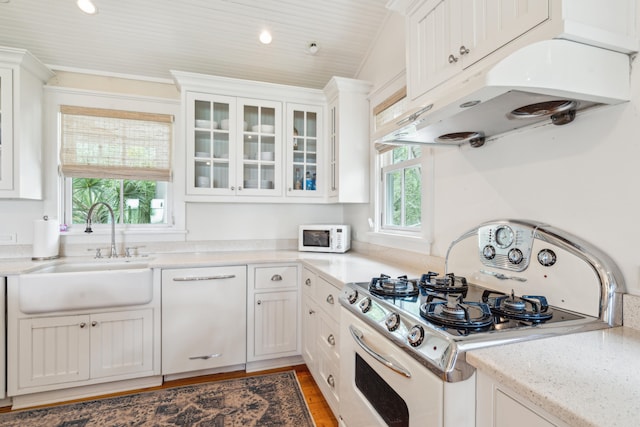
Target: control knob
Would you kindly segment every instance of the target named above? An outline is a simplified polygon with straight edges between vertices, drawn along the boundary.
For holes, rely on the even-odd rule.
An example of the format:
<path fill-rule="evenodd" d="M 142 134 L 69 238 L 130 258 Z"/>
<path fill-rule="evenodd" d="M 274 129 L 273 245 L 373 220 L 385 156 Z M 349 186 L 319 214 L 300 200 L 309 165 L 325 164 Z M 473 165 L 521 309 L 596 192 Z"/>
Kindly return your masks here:
<path fill-rule="evenodd" d="M 555 264 L 557 259 L 556 255 L 553 250 L 547 249 L 542 249 L 538 254 L 537 256 L 539 263 L 543 266 L 547 267 L 551 266 Z"/>
<path fill-rule="evenodd" d="M 357 300 L 358 296 L 358 294 L 357 290 L 352 290 L 346 295 L 347 300 L 350 304 L 354 304 Z"/>
<path fill-rule="evenodd" d="M 417 347 L 423 342 L 424 338 L 424 328 L 419 325 L 414 325 L 410 330 L 407 339 L 409 343 L 412 347 Z"/>
<path fill-rule="evenodd" d="M 400 317 L 398 313 L 390 313 L 385 319 L 385 324 L 388 330 L 392 332 L 399 328 L 400 322 Z"/>
<path fill-rule="evenodd" d="M 487 245 L 483 248 L 482 253 L 484 258 L 488 260 L 490 260 L 494 258 L 496 254 L 496 250 L 493 246 L 489 245 Z"/>
<path fill-rule="evenodd" d="M 516 265 L 521 263 L 523 259 L 523 254 L 521 250 L 517 248 L 512 248 L 508 253 L 508 258 L 511 263 Z"/>
<path fill-rule="evenodd" d="M 371 299 L 372 298 L 367 297 L 363 299 L 362 299 L 359 304 L 359 307 L 363 313 L 367 313 L 370 309 L 372 304 Z"/>

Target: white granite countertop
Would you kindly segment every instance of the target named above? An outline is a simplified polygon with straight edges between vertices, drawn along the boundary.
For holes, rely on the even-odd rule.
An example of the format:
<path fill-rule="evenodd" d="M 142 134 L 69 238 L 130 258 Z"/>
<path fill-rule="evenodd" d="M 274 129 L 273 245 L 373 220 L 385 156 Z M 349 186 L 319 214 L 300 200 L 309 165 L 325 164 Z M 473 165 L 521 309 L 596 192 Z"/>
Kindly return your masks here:
<path fill-rule="evenodd" d="M 467 361 L 538 406 L 573 426 L 592 427 L 639 426 L 638 413 L 640 406 L 640 331 L 625 326 L 609 329 L 562 336 L 472 351 L 467 354 Z"/>

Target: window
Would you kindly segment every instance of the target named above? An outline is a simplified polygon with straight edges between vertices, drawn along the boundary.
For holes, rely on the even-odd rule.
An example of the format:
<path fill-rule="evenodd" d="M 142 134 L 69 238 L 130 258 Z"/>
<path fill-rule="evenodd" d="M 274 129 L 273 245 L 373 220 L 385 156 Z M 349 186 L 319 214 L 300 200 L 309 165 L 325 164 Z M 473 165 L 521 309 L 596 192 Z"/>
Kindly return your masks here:
<path fill-rule="evenodd" d="M 381 172 L 382 176 L 381 197 L 381 228 L 387 230 L 408 231 L 415 232 L 420 231 L 422 220 L 422 177 L 421 146 L 400 146 L 381 153 Z"/>
<path fill-rule="evenodd" d="M 60 106 L 61 149 L 60 153 L 61 171 L 65 178 L 65 220 L 67 224 L 85 223 L 90 207 L 97 202 L 105 202 L 113 209 L 116 222 L 120 224 L 167 224 L 170 217 L 168 200 L 171 175 L 171 153 L 173 129 L 173 116 L 164 114 L 153 114 L 114 110 L 66 106 Z M 99 206 L 92 215 L 92 221 L 97 224 L 110 222 L 108 210 Z"/>
<path fill-rule="evenodd" d="M 422 178 L 423 174 L 422 147 L 409 145 L 403 146 L 387 145 L 383 143 L 377 144 L 380 181 L 379 194 L 377 208 L 380 220 L 377 228 L 386 232 L 402 234 L 417 234 L 421 232 L 422 218 Z M 396 120 L 407 108 L 406 87 L 402 87 L 384 100 L 373 109 L 375 130 L 381 129 L 389 123 Z"/>

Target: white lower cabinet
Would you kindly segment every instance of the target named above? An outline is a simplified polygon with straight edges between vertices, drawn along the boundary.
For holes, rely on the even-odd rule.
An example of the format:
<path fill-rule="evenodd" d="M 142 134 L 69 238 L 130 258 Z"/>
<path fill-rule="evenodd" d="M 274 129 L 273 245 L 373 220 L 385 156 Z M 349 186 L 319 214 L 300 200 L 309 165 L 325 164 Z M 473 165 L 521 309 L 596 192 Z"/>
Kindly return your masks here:
<path fill-rule="evenodd" d="M 338 300 L 340 292 L 339 285 L 335 285 L 307 268 L 303 268 L 302 277 L 303 308 L 302 331 L 302 353 L 304 360 L 333 412 L 337 417 L 339 413 L 339 368 L 340 364 L 339 345 L 340 336 L 339 331 L 340 306 Z"/>
<path fill-rule="evenodd" d="M 249 266 L 249 279 L 247 305 L 247 362 L 253 362 L 275 360 L 300 355 L 299 300 L 300 296 L 298 290 L 298 264 L 265 264 Z M 253 365 L 262 368 L 276 365 L 258 363 Z M 251 366 L 247 370 L 254 370 Z"/>
<path fill-rule="evenodd" d="M 52 389 L 66 383 L 79 384 L 83 381 L 112 377 L 124 377 L 153 372 L 153 309 L 144 309 L 92 314 L 29 318 L 19 319 L 19 350 L 17 388 L 13 391 L 17 394 L 33 392 L 32 388 L 36 388 L 40 391 Z"/>
<path fill-rule="evenodd" d="M 237 266 L 162 270 L 162 375 L 168 375 L 244 364 L 246 360 L 246 304 L 247 266 Z"/>
<path fill-rule="evenodd" d="M 476 427 L 511 427 L 517 419 L 517 427 L 569 427 L 562 421 L 495 380 L 480 369 L 477 373 L 477 382 Z"/>

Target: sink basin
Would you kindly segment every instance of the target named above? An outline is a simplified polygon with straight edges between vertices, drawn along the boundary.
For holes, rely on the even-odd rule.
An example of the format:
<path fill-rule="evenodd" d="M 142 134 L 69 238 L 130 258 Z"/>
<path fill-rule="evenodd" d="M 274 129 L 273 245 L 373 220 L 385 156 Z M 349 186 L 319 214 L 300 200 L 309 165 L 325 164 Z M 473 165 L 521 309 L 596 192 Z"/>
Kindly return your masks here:
<path fill-rule="evenodd" d="M 153 300 L 153 272 L 148 266 L 149 260 L 110 259 L 102 260 L 62 262 L 41 267 L 31 272 L 16 276 L 19 283 L 19 310 L 26 314 L 80 310 L 95 308 L 106 308 L 147 304 Z"/>

